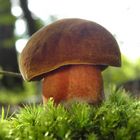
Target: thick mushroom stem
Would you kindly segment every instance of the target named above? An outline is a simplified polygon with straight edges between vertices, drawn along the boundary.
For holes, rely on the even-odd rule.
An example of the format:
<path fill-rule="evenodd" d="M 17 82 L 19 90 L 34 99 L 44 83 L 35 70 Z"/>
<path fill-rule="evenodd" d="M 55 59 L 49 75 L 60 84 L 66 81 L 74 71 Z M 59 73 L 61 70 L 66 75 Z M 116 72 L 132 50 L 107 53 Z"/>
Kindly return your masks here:
<path fill-rule="evenodd" d="M 84 101 L 88 103 L 94 104 L 98 104 L 102 101 L 104 96 L 103 89 L 103 81 L 101 73 L 101 69 L 97 66 L 89 65 L 68 65 L 70 66 L 65 66 L 51 72 L 46 75 L 42 82 L 43 98 L 43 102 L 45 103 L 51 97 L 53 98 L 55 103 L 57 104 L 61 102 L 67 102 L 73 100 L 79 100 Z"/>

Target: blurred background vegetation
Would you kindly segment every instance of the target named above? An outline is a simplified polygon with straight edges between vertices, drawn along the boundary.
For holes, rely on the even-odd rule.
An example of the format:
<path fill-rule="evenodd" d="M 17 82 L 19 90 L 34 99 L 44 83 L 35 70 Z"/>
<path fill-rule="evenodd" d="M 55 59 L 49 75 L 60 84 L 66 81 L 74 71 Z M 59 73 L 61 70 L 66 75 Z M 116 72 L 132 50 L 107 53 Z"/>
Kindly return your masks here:
<path fill-rule="evenodd" d="M 56 20 L 57 20 L 57 16 L 50 15 L 48 19 L 45 23 L 38 17 L 37 17 L 32 13 L 28 7 L 28 2 L 27 0 L 4 0 L 0 0 L 0 70 L 5 70 L 15 72 L 19 72 L 18 63 L 18 59 L 19 53 L 16 48 L 16 44 L 17 40 L 24 38 L 28 38 L 35 32 L 43 26 Z M 32 102 L 40 103 L 41 101 L 41 88 L 40 82 L 36 82 L 30 83 L 25 82 L 20 78 L 16 77 L 12 77 L 5 75 L 0 75 L 0 107 L 4 105 L 5 106 L 10 105 L 14 107 L 18 104 L 19 106 L 25 103 L 34 103 Z M 140 60 L 137 60 L 137 61 L 133 63 L 127 58 L 122 55 L 122 67 L 120 68 L 116 68 L 110 67 L 106 70 L 103 72 L 104 84 L 105 89 L 106 93 L 110 85 L 114 84 L 118 86 L 124 86 L 125 88 L 136 96 L 140 96 Z M 18 22 L 20 18 L 23 22 L 19 23 L 21 24 L 21 30 L 23 28 L 22 24 L 25 24 L 25 30 L 21 35 L 17 35 L 15 29 L 15 25 L 17 20 Z M 16 3 L 17 5 L 17 1 L 18 1 L 18 6 L 19 6 L 22 12 L 18 15 L 17 13 L 17 16 L 12 15 L 12 6 Z"/>
<path fill-rule="evenodd" d="M 6 0 L 0 0 L 0 70 L 8 71 L 17 72 L 19 73 L 18 62 L 18 58 L 19 54 L 16 48 L 15 44 L 18 39 L 23 38 L 28 38 L 35 32 L 40 28 L 43 26 L 43 22 L 38 18 L 33 17 L 29 9 L 28 8 L 28 1 L 26 0 L 19 0 L 18 3 L 22 11 L 22 15 L 20 15 L 16 17 L 12 14 L 11 9 L 12 11 L 12 4 L 14 4 L 14 1 Z M 33 83 L 28 83 L 24 82 L 22 78 L 12 76 L 4 75 L 0 75 L 0 106 L 5 106 L 9 105 L 13 106 L 17 104 L 22 105 L 23 103 L 36 102 L 40 102 L 40 83 L 35 82 Z M 16 36 L 18 35 L 15 33 L 15 25 L 17 20 L 21 19 L 25 21 L 26 25 L 26 31 L 21 35 Z M 23 25 L 21 23 L 21 29 Z"/>

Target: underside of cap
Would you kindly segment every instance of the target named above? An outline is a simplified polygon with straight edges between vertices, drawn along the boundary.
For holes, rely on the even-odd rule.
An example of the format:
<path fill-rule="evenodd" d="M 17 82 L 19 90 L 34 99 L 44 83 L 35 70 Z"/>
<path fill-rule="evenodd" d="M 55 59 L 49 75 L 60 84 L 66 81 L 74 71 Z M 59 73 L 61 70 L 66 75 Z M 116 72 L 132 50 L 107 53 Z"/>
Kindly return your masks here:
<path fill-rule="evenodd" d="M 86 20 L 80 19 L 62 19 L 64 20 L 59 20 L 43 28 L 37 32 L 32 36 L 23 50 L 20 56 L 19 63 L 20 70 L 22 74 L 24 79 L 30 81 L 35 79 L 38 77 L 42 78 L 42 74 L 43 75 L 62 66 L 69 65 L 84 64 L 93 65 L 112 66 L 121 67 L 121 56 L 119 48 L 117 43 L 113 35 L 100 25 L 94 22 Z"/>

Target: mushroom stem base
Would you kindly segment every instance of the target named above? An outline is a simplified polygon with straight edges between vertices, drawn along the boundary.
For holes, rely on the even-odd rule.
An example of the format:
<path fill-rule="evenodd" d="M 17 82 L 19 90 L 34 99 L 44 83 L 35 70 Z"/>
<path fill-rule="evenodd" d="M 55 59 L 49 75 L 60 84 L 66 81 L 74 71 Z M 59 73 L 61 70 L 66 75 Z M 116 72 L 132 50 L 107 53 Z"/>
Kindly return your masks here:
<path fill-rule="evenodd" d="M 67 102 L 73 100 L 78 100 L 93 104 L 98 104 L 102 101 L 104 97 L 103 88 L 103 81 L 100 68 L 98 66 L 84 65 L 68 65 L 70 66 L 65 66 L 51 72 L 46 75 L 42 82 L 43 96 L 43 100 L 44 104 L 48 99 L 52 97 L 53 98 L 55 103 L 57 104 L 61 102 Z"/>

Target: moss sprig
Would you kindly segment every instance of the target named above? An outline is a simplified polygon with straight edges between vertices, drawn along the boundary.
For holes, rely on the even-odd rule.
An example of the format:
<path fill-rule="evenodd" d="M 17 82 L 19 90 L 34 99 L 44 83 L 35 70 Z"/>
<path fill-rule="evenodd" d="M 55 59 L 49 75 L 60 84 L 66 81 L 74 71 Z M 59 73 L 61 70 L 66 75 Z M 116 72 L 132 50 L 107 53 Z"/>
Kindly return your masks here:
<path fill-rule="evenodd" d="M 122 89 L 117 89 L 113 87 L 108 94 L 106 100 L 99 106 L 94 106 L 81 102 L 74 102 L 67 107 L 61 104 L 55 105 L 51 98 L 46 105 L 30 105 L 20 109 L 20 111 L 13 116 L 9 118 L 5 118 L 4 115 L 1 115 L 0 122 L 0 139 L 3 140 L 63 140 L 121 140 L 140 140 L 140 101 L 132 98 Z"/>

